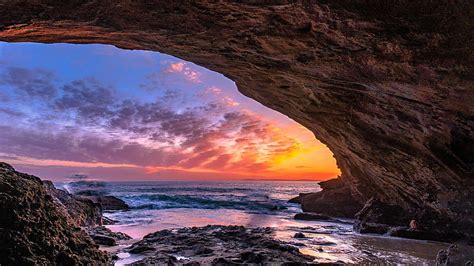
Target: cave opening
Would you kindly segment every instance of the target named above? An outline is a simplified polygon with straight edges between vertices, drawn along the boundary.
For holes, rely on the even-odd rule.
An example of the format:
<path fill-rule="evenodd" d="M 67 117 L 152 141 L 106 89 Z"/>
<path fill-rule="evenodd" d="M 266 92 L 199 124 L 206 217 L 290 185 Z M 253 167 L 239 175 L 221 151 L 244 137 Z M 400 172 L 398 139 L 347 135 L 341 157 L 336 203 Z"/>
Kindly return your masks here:
<path fill-rule="evenodd" d="M 0 80 L 2 103 L 0 111 L 2 126 L 2 157 L 21 170 L 54 180 L 60 180 L 75 175 L 107 180 L 160 180 L 225 179 L 326 180 L 335 177 L 340 173 L 332 154 L 327 147 L 315 139 L 313 133 L 289 118 L 239 93 L 234 82 L 222 75 L 186 61 L 168 55 L 140 50 L 124 50 L 108 45 L 41 44 L 32 43 L 0 43 Z M 17 120 L 15 124 L 9 123 L 13 119 Z"/>
<path fill-rule="evenodd" d="M 112 196 L 120 198 L 132 209 L 128 212 L 109 213 L 107 217 L 125 224 L 140 220 L 139 226 L 119 228 L 134 237 L 142 237 L 146 233 L 166 228 L 170 221 L 182 220 L 181 226 L 201 226 L 209 224 L 231 224 L 237 223 L 253 226 L 281 224 L 277 217 L 283 213 L 296 211 L 300 208 L 286 202 L 300 193 L 318 192 L 320 188 L 317 182 L 337 177 L 339 173 L 334 157 L 327 147 L 315 139 L 313 133 L 289 118 L 241 94 L 233 81 L 222 75 L 181 59 L 160 53 L 140 50 L 124 50 L 109 45 L 79 44 L 0 43 L 0 96 L 2 100 L 0 107 L 0 160 L 9 163 L 19 171 L 36 175 L 45 180 L 52 180 L 57 187 L 82 197 Z M 145 219 L 151 219 L 151 225 L 143 226 Z M 187 210 L 184 214 L 177 215 L 176 210 Z"/>

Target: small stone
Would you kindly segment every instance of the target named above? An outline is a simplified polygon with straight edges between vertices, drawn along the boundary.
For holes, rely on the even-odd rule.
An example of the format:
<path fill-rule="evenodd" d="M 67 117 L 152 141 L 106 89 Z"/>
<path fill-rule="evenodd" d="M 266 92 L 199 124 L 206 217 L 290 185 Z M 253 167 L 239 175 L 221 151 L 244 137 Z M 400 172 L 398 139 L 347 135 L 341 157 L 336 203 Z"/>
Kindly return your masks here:
<path fill-rule="evenodd" d="M 297 232 L 296 234 L 295 232 L 294 238 L 306 238 L 306 237 L 303 233 L 299 232 Z"/>

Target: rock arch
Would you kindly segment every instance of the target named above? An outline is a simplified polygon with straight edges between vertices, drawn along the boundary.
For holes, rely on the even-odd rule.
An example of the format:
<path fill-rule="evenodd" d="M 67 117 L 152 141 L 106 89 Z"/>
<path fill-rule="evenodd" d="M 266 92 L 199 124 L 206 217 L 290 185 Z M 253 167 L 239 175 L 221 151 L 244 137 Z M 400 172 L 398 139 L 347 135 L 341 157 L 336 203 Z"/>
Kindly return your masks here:
<path fill-rule="evenodd" d="M 302 208 L 342 216 L 351 216 L 372 198 L 358 217 L 361 221 L 407 224 L 410 219 L 417 219 L 430 228 L 473 228 L 474 203 L 473 168 L 474 153 L 473 132 L 474 123 L 473 46 L 473 1 L 456 4 L 444 0 L 437 3 L 372 1 L 193 1 L 178 3 L 171 1 L 49 1 L 45 0 L 17 1 L 0 2 L 0 40 L 9 42 L 78 43 L 99 43 L 112 44 L 121 48 L 152 50 L 174 55 L 221 73 L 235 81 L 242 93 L 292 118 L 314 132 L 317 137 L 331 149 L 342 172 L 341 177 L 323 184 L 324 190 L 304 199 Z"/>

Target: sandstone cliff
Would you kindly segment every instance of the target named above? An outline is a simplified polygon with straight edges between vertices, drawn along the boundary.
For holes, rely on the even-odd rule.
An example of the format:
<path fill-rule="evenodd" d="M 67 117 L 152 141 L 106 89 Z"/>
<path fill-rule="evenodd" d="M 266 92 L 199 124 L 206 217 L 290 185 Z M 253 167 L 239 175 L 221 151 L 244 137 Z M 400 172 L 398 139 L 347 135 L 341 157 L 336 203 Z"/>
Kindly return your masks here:
<path fill-rule="evenodd" d="M 176 3 L 172 1 L 12 1 L 0 3 L 0 40 L 12 42 L 26 41 L 33 42 L 108 43 L 122 48 L 160 51 L 180 57 L 219 72 L 234 80 L 242 93 L 290 117 L 310 129 L 333 153 L 343 173 L 335 185 L 328 184 L 323 191 L 303 201 L 303 208 L 351 217 L 367 200 L 382 203 L 376 206 L 368 205 L 358 218 L 368 222 L 381 222 L 391 215 L 390 211 L 395 207 L 402 209 L 396 223 L 406 225 L 412 218 L 424 226 L 466 230 L 474 228 L 474 180 L 473 176 L 474 148 L 474 91 L 473 74 L 474 58 L 473 1 L 289 1 L 193 1 Z M 346 205 L 357 206 L 347 211 Z"/>

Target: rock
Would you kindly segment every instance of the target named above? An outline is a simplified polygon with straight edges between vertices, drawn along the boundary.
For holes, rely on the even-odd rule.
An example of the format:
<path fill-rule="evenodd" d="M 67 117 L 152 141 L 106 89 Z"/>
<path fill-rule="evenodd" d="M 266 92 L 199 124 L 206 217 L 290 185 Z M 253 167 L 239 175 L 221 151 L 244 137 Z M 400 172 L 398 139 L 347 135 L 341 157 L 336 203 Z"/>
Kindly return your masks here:
<path fill-rule="evenodd" d="M 399 206 L 409 215 L 428 209 L 434 227 L 473 234 L 473 179 L 474 157 L 472 72 L 474 74 L 472 16 L 467 10 L 474 10 L 474 1 L 394 1 L 374 1 L 369 4 L 365 1 L 231 1 L 187 2 L 164 1 L 157 6 L 143 2 L 115 1 L 44 1 L 3 1 L 0 24 L 9 26 L 0 31 L 0 40 L 9 42 L 22 41 L 49 43 L 104 43 L 127 49 L 153 50 L 173 55 L 219 72 L 235 81 L 240 92 L 291 118 L 307 128 L 332 151 L 341 171 L 337 188 L 322 182 L 323 191 L 306 196 L 301 201 L 303 210 L 352 219 L 370 197 L 392 206 Z M 379 209 L 378 217 L 391 216 L 385 209 Z M 430 221 L 416 219 L 419 225 Z"/>
<path fill-rule="evenodd" d="M 93 226 L 98 225 L 102 223 L 102 209 L 100 204 L 95 203 L 91 200 L 73 195 L 63 190 L 55 188 L 51 181 L 43 181 L 43 185 L 48 191 L 50 195 L 54 196 L 58 203 L 62 205 L 64 209 L 70 216 L 70 220 L 75 222 L 78 226 Z"/>
<path fill-rule="evenodd" d="M 391 225 L 409 225 L 410 221 L 411 221 L 415 214 L 411 213 L 406 213 L 402 207 L 387 204 L 376 198 L 373 198 L 368 200 L 364 206 L 355 216 L 355 218 L 363 223 L 373 223 Z"/>
<path fill-rule="evenodd" d="M 95 227 L 87 228 L 86 230 L 89 235 L 94 241 L 96 244 L 109 246 L 113 246 L 117 245 L 117 241 L 128 240 L 132 239 L 131 238 L 131 237 L 121 232 L 114 232 L 104 226 L 99 226 Z"/>
<path fill-rule="evenodd" d="M 0 265 L 89 265 L 108 264 L 109 258 L 105 253 L 99 250 L 86 233 L 77 226 L 77 221 L 72 221 L 70 215 L 54 196 L 49 193 L 48 184 L 44 184 L 38 177 L 17 172 L 10 165 L 0 162 Z"/>
<path fill-rule="evenodd" d="M 296 247 L 287 244 L 271 237 L 273 230 L 269 228 L 256 228 L 250 229 L 240 226 L 224 226 L 211 225 L 203 227 L 182 228 L 177 230 L 164 230 L 149 234 L 140 241 L 133 244 L 128 250 L 129 253 L 139 254 L 145 258 L 140 261 L 133 263 L 133 265 L 148 265 L 152 264 L 159 265 L 165 264 L 169 262 L 171 256 L 181 256 L 192 259 L 192 264 L 211 265 L 245 265 L 249 264 L 270 265 L 275 264 L 280 265 L 285 263 L 306 264 L 311 262 L 313 258 L 309 256 L 301 254 Z"/>
<path fill-rule="evenodd" d="M 391 236 L 406 238 L 413 239 L 425 240 L 444 241 L 448 241 L 452 239 L 459 239 L 462 237 L 460 236 L 450 235 L 443 232 L 441 232 L 430 230 L 431 231 L 420 229 L 409 229 L 411 228 L 404 226 L 406 227 L 394 227 L 389 230 L 388 234 Z"/>
<path fill-rule="evenodd" d="M 337 223 L 345 223 L 345 224 L 350 223 L 352 222 L 349 222 L 338 219 L 322 214 L 306 212 L 302 213 L 299 213 L 295 214 L 294 219 L 298 220 L 315 221 L 325 221 Z"/>
<path fill-rule="evenodd" d="M 304 212 L 313 212 L 327 215 L 335 217 L 353 218 L 356 213 L 362 208 L 362 204 L 359 203 L 358 200 L 353 197 L 350 189 L 345 186 L 341 178 L 331 180 L 319 183 L 323 190 L 316 193 L 309 193 L 300 197 L 299 201 Z"/>
<path fill-rule="evenodd" d="M 116 223 L 117 221 L 104 216 L 102 218 L 102 224 L 105 225 L 112 225 Z"/>
<path fill-rule="evenodd" d="M 303 233 L 299 232 L 297 232 L 296 234 L 295 232 L 294 238 L 306 238 L 306 237 Z"/>
<path fill-rule="evenodd" d="M 140 254 L 144 252 L 150 251 L 154 251 L 155 249 L 155 248 L 150 246 L 138 244 L 134 244 L 131 248 L 128 249 L 128 252 L 132 254 Z"/>
<path fill-rule="evenodd" d="M 112 211 L 121 210 L 129 210 L 130 207 L 122 200 L 116 197 L 112 196 L 82 196 L 82 197 L 90 200 L 101 205 L 103 210 L 108 210 Z"/>
<path fill-rule="evenodd" d="M 440 250 L 437 255 L 436 260 L 436 266 L 448 266 L 463 265 L 470 266 L 474 265 L 474 253 L 467 251 L 465 247 L 455 245 L 451 245 L 446 249 Z"/>
<path fill-rule="evenodd" d="M 109 246 L 113 246 L 117 245 L 116 241 L 114 238 L 107 236 L 98 234 L 97 234 L 90 235 L 92 239 L 93 239 L 96 244 L 101 245 Z"/>
<path fill-rule="evenodd" d="M 371 223 L 366 223 L 358 221 L 354 224 L 354 230 L 359 233 L 381 234 L 387 234 L 391 227 L 385 224 Z"/>
<path fill-rule="evenodd" d="M 299 193 L 299 196 L 293 198 L 287 201 L 290 203 L 294 203 L 301 204 L 301 198 L 307 195 L 312 194 L 310 193 Z"/>
<path fill-rule="evenodd" d="M 311 220 L 318 221 L 329 221 L 333 219 L 333 218 L 326 215 L 314 213 L 297 213 L 296 215 L 295 213 L 294 219 L 299 220 L 306 220 L 313 221 Z"/>

